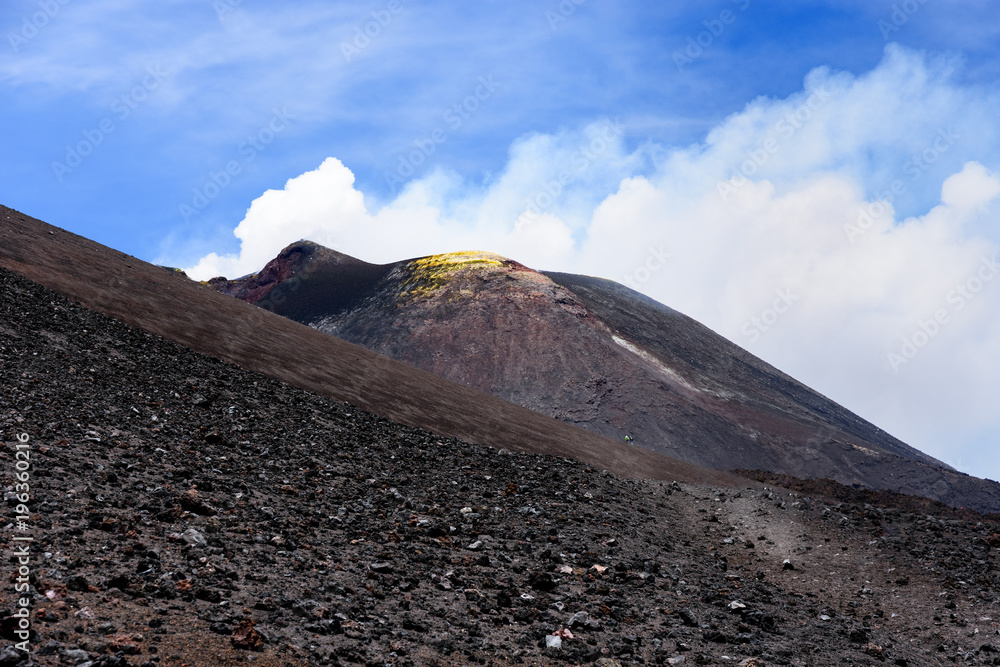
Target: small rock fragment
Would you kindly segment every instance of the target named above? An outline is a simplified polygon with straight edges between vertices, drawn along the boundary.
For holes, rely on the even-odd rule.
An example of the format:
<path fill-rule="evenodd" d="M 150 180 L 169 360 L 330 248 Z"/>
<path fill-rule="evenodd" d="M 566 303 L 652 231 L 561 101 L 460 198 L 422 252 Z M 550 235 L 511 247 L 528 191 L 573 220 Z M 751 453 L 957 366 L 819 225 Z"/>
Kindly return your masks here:
<path fill-rule="evenodd" d="M 571 616 L 568 622 L 569 628 L 599 630 L 601 626 L 599 622 L 591 617 L 586 611 L 580 611 Z"/>
<path fill-rule="evenodd" d="M 89 660 L 89 654 L 87 651 L 80 649 L 68 649 L 63 652 L 63 657 L 70 662 L 74 664 L 79 664 Z"/>
<path fill-rule="evenodd" d="M 224 436 L 217 432 L 213 431 L 204 435 L 204 439 L 208 444 L 217 446 L 224 445 L 228 444 Z"/>
<path fill-rule="evenodd" d="M 693 627 L 698 627 L 699 621 L 695 615 L 688 609 L 681 609 L 678 613 L 683 623 L 688 626 Z"/>
<path fill-rule="evenodd" d="M 536 572 L 529 574 L 529 586 L 534 589 L 540 591 L 553 591 L 556 587 L 556 583 L 550 573 L 546 572 Z"/>
<path fill-rule="evenodd" d="M 882 647 L 870 642 L 861 649 L 864 653 L 873 657 L 880 660 L 884 659 L 884 650 Z"/>
<path fill-rule="evenodd" d="M 137 655 L 140 651 L 140 643 L 143 638 L 141 635 L 117 634 L 107 636 L 107 644 L 110 649 L 116 652 L 122 652 L 127 655 Z"/>
<path fill-rule="evenodd" d="M 12 667 L 16 665 L 26 658 L 27 654 L 19 652 L 12 646 L 8 646 L 0 650 L 0 667 Z"/>
<path fill-rule="evenodd" d="M 67 590 L 81 592 L 86 592 L 90 591 L 91 587 L 87 579 L 81 575 L 77 575 L 68 579 L 66 583 Z"/>
<path fill-rule="evenodd" d="M 243 619 L 238 625 L 230 639 L 231 643 L 235 649 L 252 650 L 258 651 L 263 649 L 264 639 L 262 635 L 254 627 L 254 621 L 247 619 Z"/>
<path fill-rule="evenodd" d="M 180 507 L 184 510 L 202 516 L 214 516 L 218 511 L 201 499 L 194 488 L 180 495 L 179 502 Z"/>
<path fill-rule="evenodd" d="M 193 528 L 190 528 L 181 533 L 181 538 L 188 544 L 199 547 L 207 547 L 207 540 L 201 533 Z"/>
<path fill-rule="evenodd" d="M 856 628 L 850 632 L 849 639 L 852 643 L 865 644 L 869 642 L 870 638 L 868 631 L 862 628 Z"/>

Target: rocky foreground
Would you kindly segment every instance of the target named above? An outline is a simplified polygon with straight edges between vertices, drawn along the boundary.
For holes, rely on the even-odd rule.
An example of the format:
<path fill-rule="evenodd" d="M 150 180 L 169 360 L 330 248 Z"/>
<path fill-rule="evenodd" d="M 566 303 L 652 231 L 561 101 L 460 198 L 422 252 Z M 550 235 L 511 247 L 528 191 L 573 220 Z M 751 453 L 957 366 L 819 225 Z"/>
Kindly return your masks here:
<path fill-rule="evenodd" d="M 228 365 L 96 314 L 5 270 L 0 270 L 0 427 L 8 522 L 0 533 L 6 555 L 13 554 L 16 536 L 31 535 L 31 656 L 14 649 L 17 562 L 8 555 L 0 618 L 0 664 L 181 665 L 576 665 L 587 664 L 882 665 L 1000 664 L 999 526 L 982 518 L 944 519 L 903 510 L 823 501 L 776 490 L 720 488 L 626 480 L 567 459 L 509 453 L 432 435 Z M 18 433 L 30 435 L 32 497 L 26 532 L 16 526 L 15 447 Z"/>

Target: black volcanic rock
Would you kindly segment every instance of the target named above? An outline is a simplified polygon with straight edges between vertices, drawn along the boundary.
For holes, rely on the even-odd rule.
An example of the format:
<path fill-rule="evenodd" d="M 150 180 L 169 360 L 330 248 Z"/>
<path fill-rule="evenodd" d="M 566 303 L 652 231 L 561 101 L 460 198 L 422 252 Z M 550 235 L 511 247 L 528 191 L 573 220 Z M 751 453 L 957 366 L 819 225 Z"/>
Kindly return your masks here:
<path fill-rule="evenodd" d="M 612 281 L 568 274 L 537 272 L 509 259 L 483 252 L 453 253 L 382 265 L 368 264 L 309 242 L 299 242 L 286 248 L 256 276 L 216 284 L 217 289 L 369 349 L 613 439 L 632 438 L 632 443 L 673 457 L 721 470 L 754 469 L 926 496 L 952 504 L 1000 512 L 1000 485 L 965 475 L 911 447 L 764 362 L 686 316 Z"/>

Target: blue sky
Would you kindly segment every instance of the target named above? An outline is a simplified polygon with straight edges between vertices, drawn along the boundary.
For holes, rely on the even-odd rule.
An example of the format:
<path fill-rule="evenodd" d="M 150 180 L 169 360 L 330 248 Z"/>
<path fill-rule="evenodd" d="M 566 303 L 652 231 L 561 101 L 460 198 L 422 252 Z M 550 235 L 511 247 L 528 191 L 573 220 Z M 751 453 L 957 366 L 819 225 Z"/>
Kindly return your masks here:
<path fill-rule="evenodd" d="M 373 262 L 472 247 L 505 253 L 538 268 L 585 272 L 619 280 L 683 311 L 925 451 L 969 472 L 1000 478 L 999 386 L 989 371 L 1000 365 L 1000 281 L 984 277 L 1000 244 L 995 212 L 1000 154 L 1000 6 L 987 0 L 622 2 L 588 0 L 447 2 L 297 3 L 288 6 L 254 0 L 173 0 L 153 4 L 127 0 L 10 0 L 0 10 L 0 119 L 7 130 L 0 145 L 0 202 L 146 260 L 188 268 L 197 277 L 254 271 L 288 242 L 305 235 Z M 674 258 L 651 271 L 656 253 Z"/>

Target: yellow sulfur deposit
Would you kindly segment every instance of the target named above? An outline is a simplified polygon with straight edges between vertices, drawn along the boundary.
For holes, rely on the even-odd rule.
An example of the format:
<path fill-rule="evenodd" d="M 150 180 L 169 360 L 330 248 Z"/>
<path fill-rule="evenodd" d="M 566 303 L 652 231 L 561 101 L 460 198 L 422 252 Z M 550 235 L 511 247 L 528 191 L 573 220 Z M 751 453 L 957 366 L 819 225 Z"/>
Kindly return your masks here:
<path fill-rule="evenodd" d="M 434 255 L 415 260 L 410 264 L 416 271 L 425 272 L 430 276 L 443 272 L 448 272 L 471 267 L 475 265 L 494 266 L 503 266 L 507 260 L 503 257 L 493 253 L 482 251 L 462 251 L 457 252 Z"/>
<path fill-rule="evenodd" d="M 503 257 L 486 251 L 464 251 L 434 255 L 414 260 L 407 267 L 412 274 L 402 284 L 401 296 L 413 298 L 423 298 L 447 284 L 456 272 L 472 269 L 495 269 L 504 267 L 510 261 Z"/>

